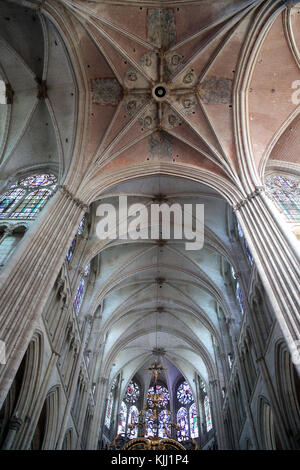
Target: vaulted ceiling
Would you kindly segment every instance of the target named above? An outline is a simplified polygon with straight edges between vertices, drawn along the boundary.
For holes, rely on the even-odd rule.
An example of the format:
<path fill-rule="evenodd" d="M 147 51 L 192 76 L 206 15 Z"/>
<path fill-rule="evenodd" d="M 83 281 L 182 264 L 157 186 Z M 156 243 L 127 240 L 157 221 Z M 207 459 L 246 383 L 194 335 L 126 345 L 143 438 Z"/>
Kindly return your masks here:
<path fill-rule="evenodd" d="M 0 13 L 0 79 L 9 84 L 13 92 L 12 103 L 8 105 L 1 105 L 0 134 L 0 159 L 1 169 L 0 182 L 7 183 L 8 178 L 13 179 L 16 175 L 38 169 L 44 169 L 52 170 L 61 179 L 69 166 L 73 148 L 76 101 L 76 84 L 63 41 L 53 24 L 45 17 L 28 8 L 17 6 L 13 3 L 1 2 Z"/>
<path fill-rule="evenodd" d="M 232 252 L 230 211 L 227 203 L 219 194 L 203 185 L 179 178 L 163 176 L 153 176 L 116 185 L 102 195 L 101 202 L 114 204 L 118 208 L 118 195 L 127 195 L 129 206 L 134 203 L 150 204 L 162 194 L 165 203 L 205 204 L 205 242 L 203 250 L 185 251 L 185 240 L 99 240 L 94 223 L 82 265 L 100 253 L 100 264 L 95 281 L 89 289 L 89 299 L 84 309 L 92 315 L 101 304 L 101 326 L 96 322 L 95 326 L 105 344 L 102 362 L 102 374 L 112 380 L 122 371 L 124 388 L 133 375 L 158 356 L 166 367 L 172 362 L 193 387 L 196 372 L 207 382 L 217 375 L 217 351 L 224 351 L 225 343 L 223 327 L 224 317 L 235 319 L 237 328 L 241 321 L 241 316 L 235 301 L 233 287 L 229 284 L 228 271 L 230 263 L 237 270 Z M 166 384 L 178 376 L 174 374 L 166 379 Z M 95 206 L 92 213 L 95 222 Z"/>
<path fill-rule="evenodd" d="M 282 134 L 291 149 L 284 152 L 283 161 L 296 162 L 299 142 L 297 128 L 299 105 L 292 100 L 292 83 L 299 79 L 299 3 L 293 2 L 257 0 L 209 0 L 171 2 L 119 1 L 47 0 L 32 0 L 23 8 L 17 1 L 1 2 L 1 77 L 14 91 L 13 105 L 1 106 L 0 137 L 2 180 L 19 172 L 48 166 L 84 200 L 93 201 L 117 174 L 123 177 L 160 171 L 189 176 L 195 175 L 222 192 L 232 202 L 252 185 L 259 184 L 263 178 L 265 166 Z M 155 91 L 161 84 L 165 96 L 156 96 Z M 274 159 L 278 160 L 278 148 L 274 150 Z"/>

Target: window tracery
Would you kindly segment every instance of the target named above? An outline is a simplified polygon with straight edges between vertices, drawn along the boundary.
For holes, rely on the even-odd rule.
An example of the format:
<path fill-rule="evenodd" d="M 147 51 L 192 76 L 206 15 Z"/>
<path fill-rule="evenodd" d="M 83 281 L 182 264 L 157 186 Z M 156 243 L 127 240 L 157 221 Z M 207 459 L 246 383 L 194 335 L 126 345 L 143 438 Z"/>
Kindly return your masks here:
<path fill-rule="evenodd" d="M 275 203 L 283 212 L 288 221 L 293 222 L 300 222 L 300 180 L 296 177 L 280 175 L 271 175 L 266 178 L 266 186 L 269 192 Z"/>
<path fill-rule="evenodd" d="M 54 175 L 45 173 L 19 179 L 17 183 L 12 184 L 6 192 L 0 196 L 0 219 L 34 219 L 44 206 L 49 198 L 53 193 L 56 187 L 57 179 Z"/>

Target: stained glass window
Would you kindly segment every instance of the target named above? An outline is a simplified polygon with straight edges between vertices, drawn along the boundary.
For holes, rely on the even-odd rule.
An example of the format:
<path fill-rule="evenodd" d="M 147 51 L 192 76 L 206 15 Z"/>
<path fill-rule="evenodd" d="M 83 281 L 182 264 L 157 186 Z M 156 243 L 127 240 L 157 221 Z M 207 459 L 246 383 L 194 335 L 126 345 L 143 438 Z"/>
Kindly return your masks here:
<path fill-rule="evenodd" d="M 9 218 L 10 213 L 11 213 L 13 208 L 19 203 L 24 196 L 25 196 L 26 192 L 24 189 L 16 188 L 10 190 L 0 197 L 0 218 Z"/>
<path fill-rule="evenodd" d="M 123 401 L 121 404 L 120 410 L 120 414 L 118 430 L 118 434 L 126 435 L 125 434 L 126 430 L 127 412 L 127 407 L 125 403 Z"/>
<path fill-rule="evenodd" d="M 168 391 L 166 387 L 159 385 L 157 385 L 156 388 L 156 393 L 160 395 L 160 400 L 159 398 L 158 404 L 160 407 L 167 406 L 168 403 L 170 399 L 170 396 Z M 148 391 L 148 394 L 153 395 L 155 392 L 154 387 L 150 387 Z M 149 405 L 152 406 L 153 404 L 151 397 L 148 397 L 147 400 Z"/>
<path fill-rule="evenodd" d="M 247 242 L 245 238 L 244 241 L 244 245 L 246 253 L 251 265 L 253 264 L 253 258 L 252 256 Z"/>
<path fill-rule="evenodd" d="M 72 242 L 70 247 L 66 256 L 67 261 L 69 262 L 71 260 L 74 250 L 76 242 L 76 238 L 74 238 Z"/>
<path fill-rule="evenodd" d="M 299 179 L 295 177 L 288 177 L 280 175 L 274 175 L 266 178 L 266 186 L 269 192 L 277 205 L 283 210 L 285 215 L 289 221 L 296 222 L 300 222 L 300 188 Z"/>
<path fill-rule="evenodd" d="M 230 265 L 230 270 L 232 278 L 235 279 L 236 279 L 236 275 L 233 267 L 231 266 Z"/>
<path fill-rule="evenodd" d="M 87 263 L 86 267 L 85 267 L 83 275 L 86 277 L 87 277 L 90 271 L 90 263 Z"/>
<path fill-rule="evenodd" d="M 188 413 L 186 409 L 187 408 L 182 407 L 178 410 L 177 415 L 177 423 L 180 428 L 180 429 L 177 433 L 179 441 L 183 441 L 189 439 L 189 434 L 188 417 Z"/>
<path fill-rule="evenodd" d="M 51 195 L 55 189 L 57 180 L 55 176 L 51 174 L 41 174 L 20 179 L 17 183 L 11 185 L 6 193 L 0 196 L 0 218 L 5 219 L 9 218 L 14 219 L 34 219 L 44 206 L 47 200 Z"/>
<path fill-rule="evenodd" d="M 138 411 L 137 407 L 133 405 L 133 406 L 130 407 L 128 421 L 128 430 L 127 434 L 129 435 L 130 439 L 136 438 L 138 434 L 138 426 L 136 426 L 133 428 L 129 428 L 129 425 L 133 425 L 133 424 L 138 422 Z"/>
<path fill-rule="evenodd" d="M 85 215 L 84 215 L 78 227 L 77 232 L 78 235 L 82 235 L 83 231 L 84 231 L 85 221 Z"/>
<path fill-rule="evenodd" d="M 207 395 L 206 395 L 204 399 L 204 407 L 206 420 L 207 432 L 209 432 L 212 428 L 211 412 L 210 407 L 209 399 Z"/>
<path fill-rule="evenodd" d="M 147 436 L 152 436 L 156 435 L 156 427 L 153 419 L 152 418 L 152 412 L 150 411 L 149 410 L 146 414 L 147 432 Z"/>
<path fill-rule="evenodd" d="M 138 385 L 134 382 L 130 382 L 127 387 L 127 389 L 125 395 L 125 401 L 128 403 L 134 403 L 138 400 L 140 393 Z"/>
<path fill-rule="evenodd" d="M 192 392 L 188 383 L 185 381 L 178 387 L 177 394 L 177 398 L 180 403 L 185 404 L 189 404 L 193 401 L 193 397 Z"/>
<path fill-rule="evenodd" d="M 190 428 L 191 438 L 198 438 L 199 436 L 198 423 L 197 412 L 195 403 L 193 403 L 190 408 L 189 411 L 190 424 Z"/>
<path fill-rule="evenodd" d="M 236 285 L 236 297 L 238 301 L 242 315 L 244 314 L 244 304 L 243 295 L 240 286 L 239 282 L 237 282 Z"/>
<path fill-rule="evenodd" d="M 83 276 L 80 280 L 78 288 L 76 294 L 74 302 L 74 309 L 76 314 L 78 314 L 83 298 L 84 291 L 85 285 L 85 281 Z"/>
<path fill-rule="evenodd" d="M 169 410 L 164 410 L 160 412 L 159 417 L 159 429 L 158 433 L 159 437 L 163 438 L 167 438 L 168 437 L 167 432 L 169 435 L 171 431 L 170 424 L 170 413 L 167 411 Z"/>
<path fill-rule="evenodd" d="M 55 176 L 50 174 L 40 174 L 38 175 L 32 176 L 19 180 L 19 184 L 22 186 L 32 188 L 36 188 L 40 186 L 44 187 L 55 184 L 57 180 Z"/>
<path fill-rule="evenodd" d="M 106 412 L 105 421 L 105 425 L 108 429 L 110 428 L 111 418 L 113 406 L 113 395 L 111 391 L 108 396 L 108 399 Z"/>

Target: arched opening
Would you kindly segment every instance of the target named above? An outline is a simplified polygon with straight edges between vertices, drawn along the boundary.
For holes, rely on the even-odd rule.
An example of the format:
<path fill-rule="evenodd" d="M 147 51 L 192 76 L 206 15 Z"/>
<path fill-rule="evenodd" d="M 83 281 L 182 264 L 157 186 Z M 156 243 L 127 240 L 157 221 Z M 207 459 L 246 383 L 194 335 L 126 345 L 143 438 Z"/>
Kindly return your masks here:
<path fill-rule="evenodd" d="M 278 450 L 282 449 L 278 433 L 276 429 L 276 425 L 274 421 L 274 417 L 272 409 L 269 403 L 265 399 L 261 397 L 260 400 L 259 410 L 260 416 L 260 427 L 262 442 L 263 449 L 268 450 Z"/>
<path fill-rule="evenodd" d="M 43 404 L 39 418 L 32 438 L 31 445 L 31 450 L 44 450 L 51 449 L 55 448 L 58 430 L 58 426 L 60 414 L 59 401 L 59 387 L 54 387 L 54 389 L 49 392 Z"/>
<path fill-rule="evenodd" d="M 41 368 L 43 350 L 42 343 L 42 337 L 40 333 L 36 333 L 30 343 L 18 369 L 17 373 L 13 381 L 7 396 L 1 408 L 0 415 L 0 445 L 7 449 L 22 447 L 25 443 L 26 437 L 23 435 L 26 431 L 28 424 L 25 419 L 27 414 L 31 414 L 35 401 L 35 397 L 37 393 L 37 385 Z"/>
<path fill-rule="evenodd" d="M 294 441 L 293 447 L 298 448 L 300 443 L 299 437 L 300 419 L 300 381 L 299 376 L 294 365 L 290 354 L 285 343 L 281 342 L 276 346 L 276 358 L 275 362 L 276 368 L 277 385 L 279 390 L 280 406 L 284 412 L 283 414 L 286 421 L 286 426 L 291 437 L 293 437 Z"/>

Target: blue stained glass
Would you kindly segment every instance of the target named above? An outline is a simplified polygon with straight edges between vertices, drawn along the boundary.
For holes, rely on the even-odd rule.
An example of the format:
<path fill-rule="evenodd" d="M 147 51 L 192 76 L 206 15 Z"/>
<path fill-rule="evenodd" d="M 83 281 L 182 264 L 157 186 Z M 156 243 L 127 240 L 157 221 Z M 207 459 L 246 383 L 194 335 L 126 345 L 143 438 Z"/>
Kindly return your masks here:
<path fill-rule="evenodd" d="M 135 406 L 131 406 L 129 412 L 128 422 L 128 426 L 138 422 L 138 416 L 139 416 L 137 407 Z M 129 435 L 130 439 L 136 438 L 138 434 L 138 426 L 133 427 L 135 428 L 128 428 L 128 430 L 127 434 Z"/>
<path fill-rule="evenodd" d="M 179 441 L 183 441 L 189 439 L 189 434 L 188 417 L 188 413 L 186 409 L 187 408 L 182 407 L 178 410 L 177 415 L 177 423 L 180 428 L 180 429 L 177 433 Z"/>
<path fill-rule="evenodd" d="M 243 315 L 245 310 L 244 305 L 244 303 L 242 291 L 240 287 L 239 282 L 237 282 L 236 285 L 236 297 L 238 301 L 242 315 Z"/>
<path fill-rule="evenodd" d="M 197 412 L 195 403 L 193 403 L 190 408 L 189 412 L 190 418 L 190 426 L 191 438 L 198 438 L 199 436 L 198 423 Z"/>
<path fill-rule="evenodd" d="M 70 247 L 66 256 L 66 258 L 68 262 L 71 260 L 74 250 L 76 242 L 76 238 L 74 238 Z"/>
<path fill-rule="evenodd" d="M 52 184 L 56 183 L 56 178 L 54 175 L 44 174 L 39 174 L 37 175 L 28 177 L 20 180 L 19 183 L 22 186 L 33 188 L 40 186 L 48 186 Z"/>
<path fill-rule="evenodd" d="M 18 183 L 11 185 L 7 192 L 0 196 L 0 218 L 5 219 L 5 218 L 20 219 L 34 219 L 37 214 L 44 206 L 56 187 L 56 176 L 49 174 L 42 174 L 33 176 L 19 180 Z M 30 191 L 30 189 L 35 189 L 34 191 Z M 49 186 L 46 189 L 45 186 Z"/>
<path fill-rule="evenodd" d="M 121 417 L 119 419 L 118 434 L 125 435 L 126 430 L 127 412 L 127 407 L 125 403 L 123 401 L 121 404 L 119 416 Z"/>
<path fill-rule="evenodd" d="M 26 193 L 27 192 L 23 189 L 18 188 L 10 190 L 0 197 L 0 214 L 1 218 L 5 218 L 6 215 L 9 214 L 13 207 L 15 207 L 20 201 Z"/>
<path fill-rule="evenodd" d="M 84 231 L 85 219 L 85 215 L 84 215 L 78 227 L 77 232 L 78 235 L 82 235 L 83 231 Z"/>
<path fill-rule="evenodd" d="M 76 314 L 78 314 L 83 298 L 84 289 L 85 285 L 85 281 L 83 277 L 82 277 L 79 283 L 79 284 L 75 298 L 74 303 L 74 309 Z"/>
<path fill-rule="evenodd" d="M 140 393 L 138 385 L 134 382 L 130 382 L 127 387 L 127 389 L 125 395 L 125 401 L 129 403 L 134 403 L 138 400 Z"/>
<path fill-rule="evenodd" d="M 188 404 L 192 402 L 193 401 L 193 397 L 192 392 L 188 383 L 185 381 L 178 387 L 177 394 L 177 398 L 180 403 L 184 404 Z"/>
<path fill-rule="evenodd" d="M 250 251 L 247 241 L 244 238 L 244 244 L 246 253 L 251 265 L 253 264 L 253 258 Z"/>
<path fill-rule="evenodd" d="M 207 432 L 209 432 L 212 428 L 211 412 L 210 407 L 209 399 L 207 395 L 206 395 L 204 399 L 204 407 L 206 419 Z"/>
<path fill-rule="evenodd" d="M 159 429 L 158 433 L 159 437 L 163 438 L 167 438 L 169 433 L 169 436 L 171 432 L 170 421 L 170 413 L 167 411 L 169 410 L 164 410 L 160 412 L 159 417 Z"/>
<path fill-rule="evenodd" d="M 146 414 L 147 432 L 147 436 L 152 436 L 152 437 L 156 435 L 156 424 L 155 424 L 152 416 L 152 412 L 151 411 L 147 411 Z"/>
<path fill-rule="evenodd" d="M 91 262 L 87 263 L 86 267 L 85 267 L 83 275 L 86 277 L 86 275 L 87 277 L 90 271 L 90 263 Z"/>
<path fill-rule="evenodd" d="M 156 393 L 160 395 L 161 395 L 161 397 L 158 402 L 158 404 L 160 407 L 167 406 L 168 403 L 170 399 L 170 396 L 168 391 L 166 387 L 158 385 L 157 384 L 156 389 Z M 154 387 L 150 387 L 147 394 L 152 395 L 155 393 L 155 391 Z M 147 397 L 148 404 L 153 407 L 153 403 L 150 397 Z"/>

